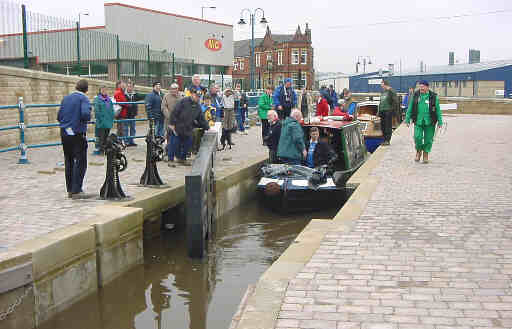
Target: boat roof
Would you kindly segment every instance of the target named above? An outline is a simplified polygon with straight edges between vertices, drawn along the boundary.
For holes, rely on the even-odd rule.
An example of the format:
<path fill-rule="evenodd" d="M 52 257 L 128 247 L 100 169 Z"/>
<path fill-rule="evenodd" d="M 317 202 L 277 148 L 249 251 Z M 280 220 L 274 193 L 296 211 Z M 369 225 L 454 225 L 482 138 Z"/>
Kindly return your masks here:
<path fill-rule="evenodd" d="M 359 105 L 357 106 L 379 106 L 380 102 L 378 101 L 365 101 L 363 102 L 356 103 Z"/>
<path fill-rule="evenodd" d="M 306 124 L 303 126 L 308 127 L 331 128 L 332 129 L 342 129 L 342 128 L 353 124 L 357 122 L 358 121 L 351 121 L 325 120 L 321 120 L 323 121 Z"/>

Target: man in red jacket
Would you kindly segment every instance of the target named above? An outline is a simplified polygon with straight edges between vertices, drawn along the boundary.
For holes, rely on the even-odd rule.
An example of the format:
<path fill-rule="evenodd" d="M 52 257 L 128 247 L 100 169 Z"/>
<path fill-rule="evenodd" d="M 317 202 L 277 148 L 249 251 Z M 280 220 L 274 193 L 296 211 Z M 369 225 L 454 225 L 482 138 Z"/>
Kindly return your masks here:
<path fill-rule="evenodd" d="M 116 84 L 116 89 L 114 95 L 115 102 L 128 102 L 125 94 L 126 87 L 126 83 L 123 81 L 118 81 Z M 115 118 L 119 120 L 127 119 L 128 115 L 128 110 L 129 106 L 125 104 L 121 105 L 115 107 Z M 117 135 L 121 137 L 125 135 L 125 131 L 124 126 L 126 126 L 126 123 L 118 122 L 117 125 Z"/>
<path fill-rule="evenodd" d="M 327 100 L 323 94 L 318 104 L 317 105 L 316 116 L 322 116 L 322 117 L 330 115 L 329 114 L 329 104 Z"/>

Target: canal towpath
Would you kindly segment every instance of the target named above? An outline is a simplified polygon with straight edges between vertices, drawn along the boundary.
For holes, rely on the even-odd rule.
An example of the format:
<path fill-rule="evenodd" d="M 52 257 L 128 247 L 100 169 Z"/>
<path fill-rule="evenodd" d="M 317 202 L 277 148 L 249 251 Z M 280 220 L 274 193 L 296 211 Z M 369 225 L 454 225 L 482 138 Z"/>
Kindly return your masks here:
<path fill-rule="evenodd" d="M 232 328 L 319 329 L 441 329 L 512 328 L 512 145 L 512 116 L 457 115 L 445 117 L 447 132 L 436 137 L 429 164 L 414 162 L 413 128 L 402 125 L 394 134 L 390 146 L 378 149 L 352 179 L 359 187 L 333 220 L 313 220 L 284 253 L 260 279 L 243 307 L 243 313 L 234 319 Z"/>

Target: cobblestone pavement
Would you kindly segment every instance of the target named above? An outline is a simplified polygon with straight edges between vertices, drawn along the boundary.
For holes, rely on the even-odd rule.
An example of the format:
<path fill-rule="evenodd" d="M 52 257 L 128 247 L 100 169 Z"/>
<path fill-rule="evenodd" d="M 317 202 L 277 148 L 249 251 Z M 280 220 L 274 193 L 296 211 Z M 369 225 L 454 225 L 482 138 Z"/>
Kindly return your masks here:
<path fill-rule="evenodd" d="M 333 231 L 326 235 L 312 258 L 289 284 L 275 328 L 361 329 L 441 329 L 512 328 L 512 130 L 512 116 L 459 116 L 445 118 L 448 124 L 447 132 L 435 141 L 430 164 L 415 163 L 411 128 L 401 127 L 402 133 L 393 139 L 389 150 L 372 175 L 382 179 L 365 210 L 350 232 Z"/>
<path fill-rule="evenodd" d="M 94 216 L 86 211 L 88 208 L 103 204 L 108 201 L 74 200 L 68 199 L 65 188 L 64 167 L 57 164 L 63 161 L 62 146 L 39 149 L 29 149 L 28 154 L 30 165 L 17 165 L 18 153 L 14 152 L 1 154 L 0 163 L 3 169 L 0 174 L 0 233 L 0 253 L 16 243 L 37 237 L 63 227 L 74 224 Z M 248 130 L 249 135 L 232 134 L 235 145 L 232 150 L 217 152 L 216 163 L 217 168 L 238 168 L 242 162 L 267 153 L 267 148 L 261 145 L 261 128 L 256 126 Z M 125 150 L 128 161 L 128 168 L 120 174 L 120 179 L 123 189 L 127 195 L 133 196 L 147 188 L 135 186 L 139 181 L 145 166 L 146 144 L 143 139 L 137 139 L 138 146 Z M 89 143 L 88 167 L 84 184 L 84 191 L 88 193 L 98 193 L 105 179 L 105 157 L 91 155 L 95 145 Z M 177 168 L 169 168 L 166 162 L 159 162 L 158 167 L 162 179 L 167 183 L 182 177 L 184 182 L 184 177 L 191 167 L 176 166 Z M 145 134 L 142 128 L 138 128 L 138 134 Z"/>

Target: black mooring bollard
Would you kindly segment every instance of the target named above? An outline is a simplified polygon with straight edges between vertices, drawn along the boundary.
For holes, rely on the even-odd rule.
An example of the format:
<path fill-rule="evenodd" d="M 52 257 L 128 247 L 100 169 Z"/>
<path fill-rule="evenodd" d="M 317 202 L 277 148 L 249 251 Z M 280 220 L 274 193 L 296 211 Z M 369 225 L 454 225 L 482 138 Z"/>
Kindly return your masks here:
<path fill-rule="evenodd" d="M 127 197 L 122 189 L 119 178 L 119 172 L 124 171 L 127 167 L 127 160 L 123 153 L 123 152 L 126 147 L 121 139 L 118 138 L 116 134 L 112 134 L 107 137 L 105 149 L 107 156 L 106 179 L 100 191 L 100 198 L 110 200 L 119 200 Z"/>
<path fill-rule="evenodd" d="M 149 129 L 148 133 L 146 137 L 147 148 L 146 161 L 146 167 L 144 172 L 140 180 L 140 184 L 144 186 L 159 186 L 164 184 L 159 175 L 156 163 L 162 160 L 164 155 L 164 150 L 162 146 L 165 140 L 162 136 L 155 136 L 154 121 L 150 117 L 149 122 Z"/>

